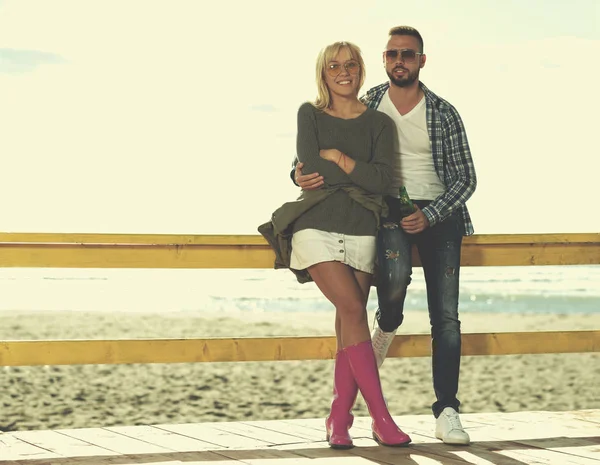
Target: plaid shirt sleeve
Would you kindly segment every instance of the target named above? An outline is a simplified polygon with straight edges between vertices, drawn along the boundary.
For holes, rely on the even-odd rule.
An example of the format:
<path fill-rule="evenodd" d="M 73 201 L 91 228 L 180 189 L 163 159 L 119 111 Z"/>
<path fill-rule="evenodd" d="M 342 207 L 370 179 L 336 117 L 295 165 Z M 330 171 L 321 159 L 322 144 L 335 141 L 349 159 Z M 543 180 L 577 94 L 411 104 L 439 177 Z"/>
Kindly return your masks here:
<path fill-rule="evenodd" d="M 445 166 L 444 173 L 446 192 L 424 208 L 423 212 L 428 219 L 431 226 L 444 220 L 456 210 L 462 207 L 475 191 L 477 183 L 476 174 L 464 126 L 458 111 L 450 104 L 442 117 L 442 143 Z"/>

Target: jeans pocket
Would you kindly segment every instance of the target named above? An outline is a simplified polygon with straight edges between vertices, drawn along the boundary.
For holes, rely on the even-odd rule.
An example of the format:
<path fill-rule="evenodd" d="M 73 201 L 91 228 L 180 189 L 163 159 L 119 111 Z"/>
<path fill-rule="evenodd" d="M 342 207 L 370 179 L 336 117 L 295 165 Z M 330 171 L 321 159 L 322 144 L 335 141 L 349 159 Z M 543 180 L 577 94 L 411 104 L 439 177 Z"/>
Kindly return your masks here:
<path fill-rule="evenodd" d="M 453 220 L 454 226 L 457 236 L 461 237 L 464 236 L 465 232 L 465 227 L 462 215 L 462 211 L 460 210 L 456 210 L 451 216 Z"/>

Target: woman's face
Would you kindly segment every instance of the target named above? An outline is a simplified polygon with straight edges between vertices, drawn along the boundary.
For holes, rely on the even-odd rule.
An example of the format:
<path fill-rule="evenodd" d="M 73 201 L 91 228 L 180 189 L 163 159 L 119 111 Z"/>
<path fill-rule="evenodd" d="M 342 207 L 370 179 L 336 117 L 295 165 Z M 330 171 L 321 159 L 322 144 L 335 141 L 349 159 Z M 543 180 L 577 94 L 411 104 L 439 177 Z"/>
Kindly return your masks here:
<path fill-rule="evenodd" d="M 358 61 L 352 58 L 350 51 L 346 48 L 342 48 L 334 58 L 325 64 L 325 81 L 331 93 L 337 95 L 346 97 L 358 94 L 361 72 L 360 65 Z"/>

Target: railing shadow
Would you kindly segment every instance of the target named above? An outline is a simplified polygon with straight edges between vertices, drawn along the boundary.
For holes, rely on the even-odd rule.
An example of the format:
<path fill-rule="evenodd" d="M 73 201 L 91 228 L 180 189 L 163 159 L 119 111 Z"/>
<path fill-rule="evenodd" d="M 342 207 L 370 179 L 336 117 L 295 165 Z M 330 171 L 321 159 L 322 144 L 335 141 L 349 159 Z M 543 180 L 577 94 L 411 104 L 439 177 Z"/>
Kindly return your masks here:
<path fill-rule="evenodd" d="M 481 463 L 483 459 L 495 464 L 512 465 L 531 463 L 531 459 L 536 456 L 535 450 L 584 447 L 600 445 L 600 435 L 589 437 L 557 437 L 526 440 L 526 445 L 518 440 L 502 441 L 475 441 L 469 446 L 449 446 L 439 442 L 413 444 L 409 447 L 395 448 L 379 446 L 359 446 L 349 450 L 334 450 L 327 447 L 324 441 L 316 441 L 299 444 L 295 443 L 250 449 L 236 449 L 218 448 L 194 452 L 186 452 L 93 456 L 88 457 L 84 456 L 43 459 L 21 459 L 13 461 L 0 460 L 0 464 L 43 465 L 124 465 L 139 463 L 157 463 L 182 462 L 208 463 L 222 461 L 227 463 L 239 461 L 260 460 L 265 463 L 271 460 L 276 464 L 278 460 L 289 459 L 330 459 L 326 462 L 353 465 L 373 463 L 382 464 L 411 464 L 420 465 L 426 462 L 420 458 L 429 460 L 425 463 L 449 465 Z M 562 451 L 552 451 L 560 461 L 561 455 L 565 462 L 574 463 L 573 459 L 579 456 L 584 461 L 589 460 L 589 455 Z M 525 451 L 520 461 L 518 452 L 511 457 L 501 452 L 514 452 Z M 355 438 L 364 443 L 365 438 Z M 339 461 L 333 462 L 336 457 Z"/>

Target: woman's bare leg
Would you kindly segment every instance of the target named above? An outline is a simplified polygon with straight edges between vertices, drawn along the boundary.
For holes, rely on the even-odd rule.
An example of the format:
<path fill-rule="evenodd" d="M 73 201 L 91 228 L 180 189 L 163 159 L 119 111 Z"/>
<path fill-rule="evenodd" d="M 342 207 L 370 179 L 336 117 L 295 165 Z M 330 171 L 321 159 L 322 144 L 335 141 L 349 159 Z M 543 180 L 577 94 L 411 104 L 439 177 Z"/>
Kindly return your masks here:
<path fill-rule="evenodd" d="M 366 311 L 366 298 L 370 282 L 363 273 L 358 274 L 351 268 L 338 262 L 324 262 L 308 268 L 309 273 L 321 291 L 334 305 L 340 320 L 341 344 L 355 382 L 362 392 L 373 420 L 373 437 L 382 444 L 393 446 L 406 445 L 412 440 L 397 427 L 387 408 L 382 392 L 377 366 L 371 343 Z M 352 442 L 347 432 L 348 422 L 344 422 L 340 434 L 337 428 L 339 409 L 333 409 L 336 398 L 334 390 L 334 400 L 331 413 L 326 422 L 330 444 L 333 448 L 338 443 L 348 448 Z M 344 407 L 343 412 L 348 412 L 352 405 L 349 401 Z M 334 382 L 334 389 L 337 385 L 337 376 Z M 331 437 L 336 438 L 336 443 L 332 442 Z M 348 394 L 347 400 L 354 401 Z"/>
<path fill-rule="evenodd" d="M 353 270 L 356 279 L 362 291 L 364 299 L 364 303 L 366 307 L 368 299 L 369 294 L 373 275 L 368 273 L 356 270 Z"/>
<path fill-rule="evenodd" d="M 339 262 L 332 261 L 317 264 L 308 268 L 311 277 L 328 300 L 336 307 L 336 331 L 338 331 L 338 318 L 339 322 L 338 343 L 341 342 L 341 347 L 357 344 L 361 342 L 370 340 L 370 336 L 367 319 L 364 292 L 352 268 Z"/>

